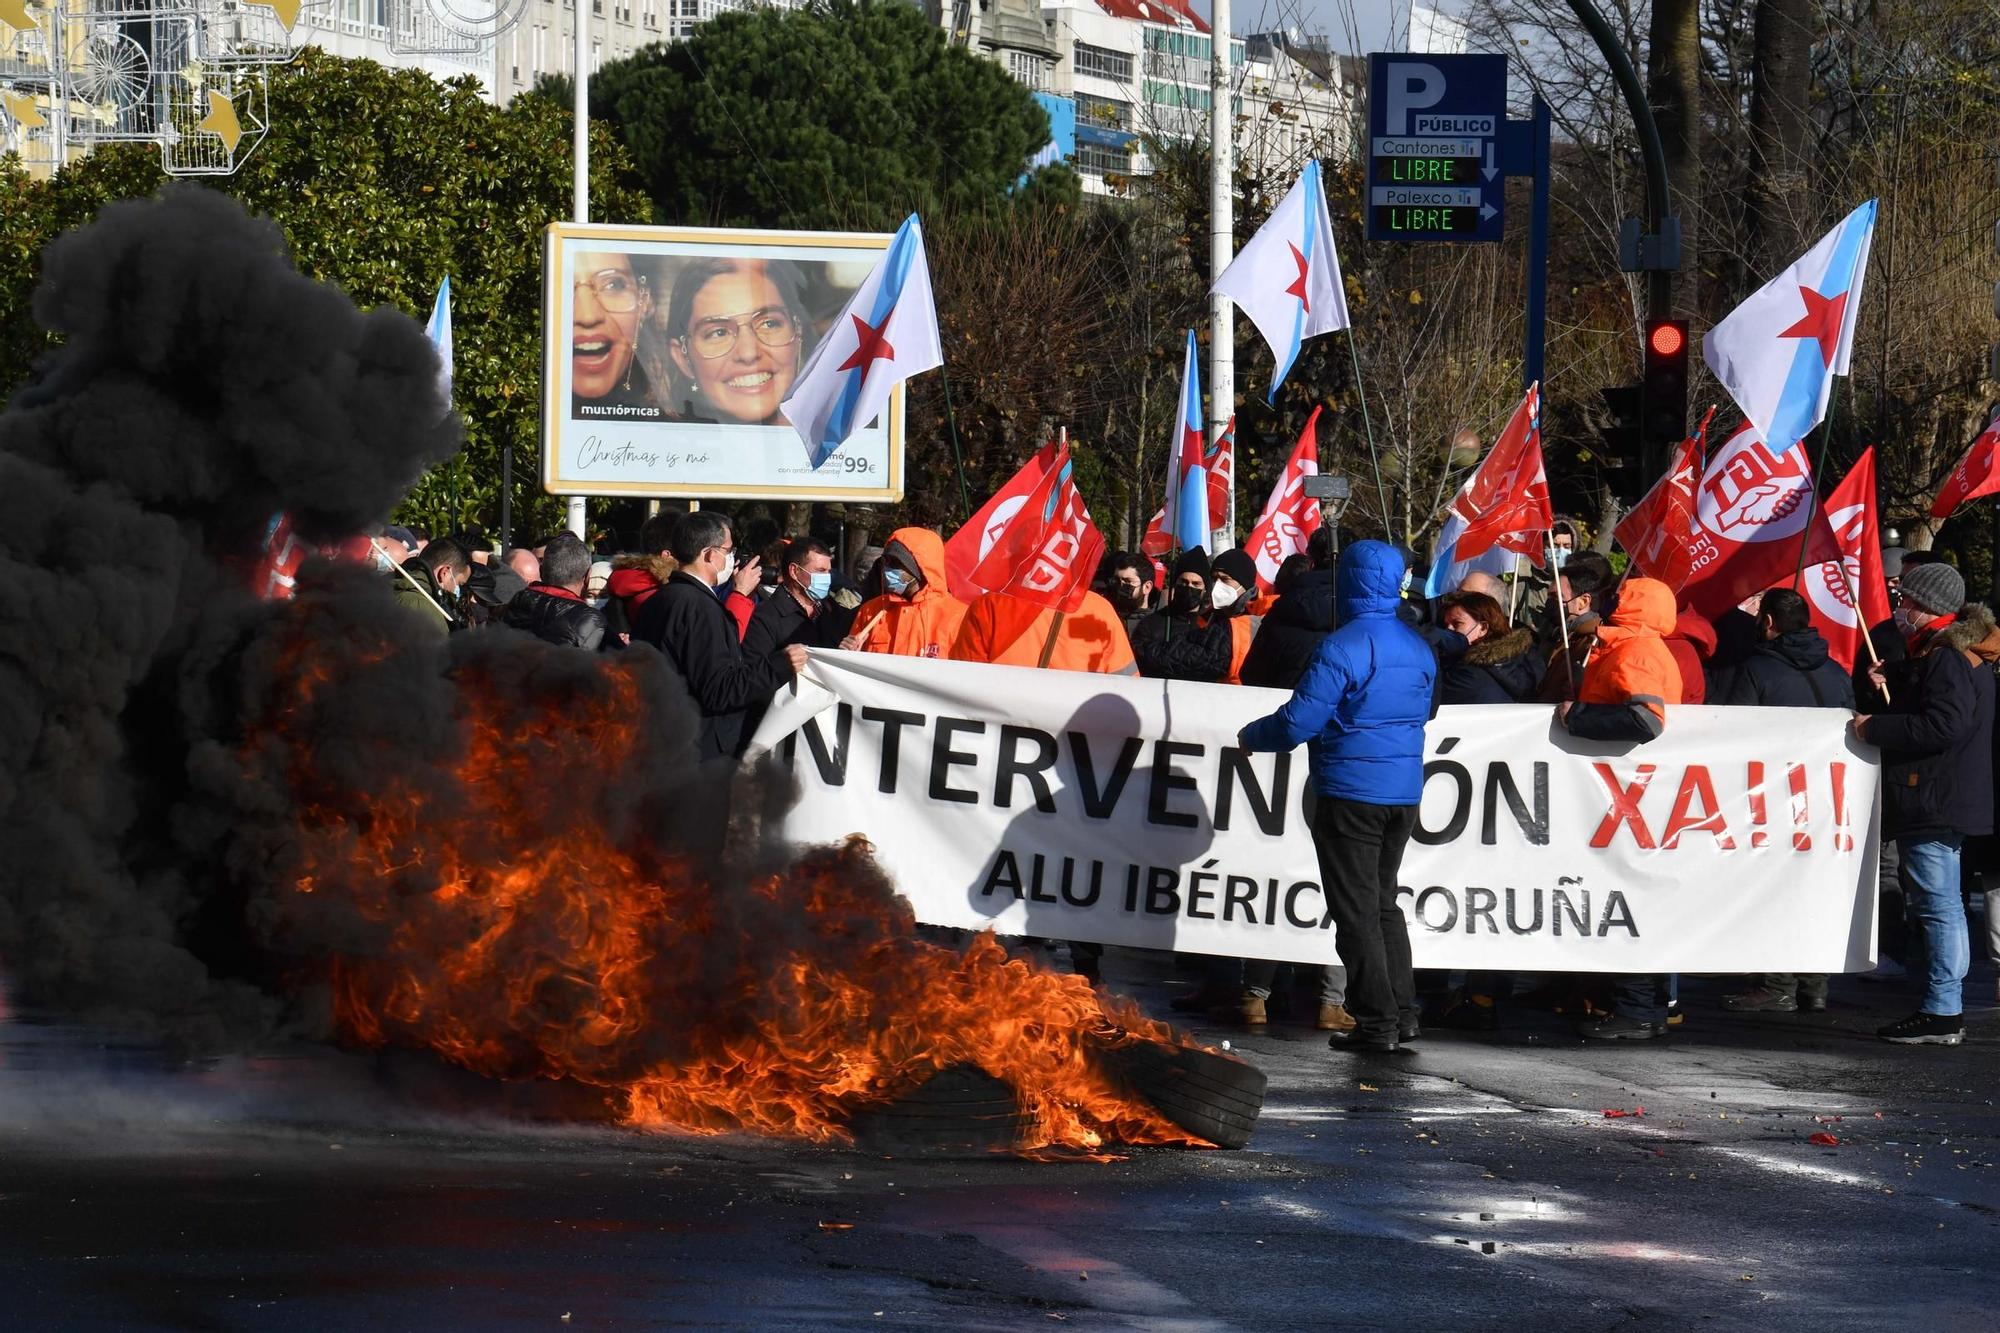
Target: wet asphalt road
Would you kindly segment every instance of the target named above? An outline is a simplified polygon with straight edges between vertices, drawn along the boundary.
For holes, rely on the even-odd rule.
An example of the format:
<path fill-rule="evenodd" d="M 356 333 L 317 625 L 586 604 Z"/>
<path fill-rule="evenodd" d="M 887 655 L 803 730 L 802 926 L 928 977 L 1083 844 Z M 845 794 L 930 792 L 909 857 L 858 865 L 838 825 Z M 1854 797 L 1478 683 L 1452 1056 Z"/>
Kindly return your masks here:
<path fill-rule="evenodd" d="M 1361 1063 L 1328 1051 L 1314 1032 L 1277 1024 L 1257 1035 L 1204 1027 L 1270 1072 L 1273 1087 L 1257 1135 L 1246 1152 L 1133 1151 L 1117 1161 L 907 1160 L 769 1142 L 671 1138 L 444 1114 L 385 1091 L 372 1061 L 313 1051 L 187 1069 L 23 1021 L 0 1022 L 0 1328 L 583 1328 L 587 1327 L 1024 1329 L 1063 1325 L 1087 1328 L 1993 1329 L 2000 1326 L 2000 1031 L 1991 965 L 1980 962 L 1968 987 L 1972 1040 L 1957 1050 L 1888 1047 L 1865 1034 L 1909 1007 L 1908 995 L 1838 979 L 1829 1014 L 1740 1018 L 1718 1011 L 1724 980 L 1684 982 L 1690 1024 L 1669 1041 L 1585 1048 L 1552 1015 L 1528 1014 L 1497 1040 L 1434 1033 L 1412 1059 Z M 1162 1011 L 1172 978 L 1154 959 L 1112 953 L 1111 977 Z"/>

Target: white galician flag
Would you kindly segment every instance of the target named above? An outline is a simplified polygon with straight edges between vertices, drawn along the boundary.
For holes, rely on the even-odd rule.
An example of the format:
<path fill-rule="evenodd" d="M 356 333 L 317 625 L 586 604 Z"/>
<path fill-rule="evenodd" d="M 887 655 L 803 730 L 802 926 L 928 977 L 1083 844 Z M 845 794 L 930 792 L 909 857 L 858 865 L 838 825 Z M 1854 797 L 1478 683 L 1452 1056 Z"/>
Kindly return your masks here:
<path fill-rule="evenodd" d="M 453 384 L 454 356 L 452 324 L 450 280 L 448 274 L 439 284 L 432 311 L 426 325 L 426 334 L 432 342 L 440 360 L 439 388 L 445 411 L 450 412 L 453 402 Z"/>
<path fill-rule="evenodd" d="M 853 294 L 814 351 L 781 406 L 783 415 L 805 443 L 812 466 L 817 468 L 855 432 L 869 423 L 886 405 L 895 386 L 911 376 L 942 365 L 941 345 L 920 222 L 914 213 L 898 228 L 884 257 Z"/>
<path fill-rule="evenodd" d="M 1212 290 L 1228 296 L 1254 323 L 1273 350 L 1276 364 L 1268 401 L 1274 401 L 1277 390 L 1292 367 L 1306 338 L 1349 327 L 1341 272 L 1317 160 L 1309 160 L 1299 178 L 1274 212 L 1213 284 Z"/>
<path fill-rule="evenodd" d="M 1803 438 L 1824 418 L 1834 375 L 1847 375 L 1876 215 L 1876 202 L 1871 200 L 1857 208 L 1801 258 L 1743 302 L 1705 334 L 1702 347 L 1705 361 L 1773 451 L 1783 451 Z"/>

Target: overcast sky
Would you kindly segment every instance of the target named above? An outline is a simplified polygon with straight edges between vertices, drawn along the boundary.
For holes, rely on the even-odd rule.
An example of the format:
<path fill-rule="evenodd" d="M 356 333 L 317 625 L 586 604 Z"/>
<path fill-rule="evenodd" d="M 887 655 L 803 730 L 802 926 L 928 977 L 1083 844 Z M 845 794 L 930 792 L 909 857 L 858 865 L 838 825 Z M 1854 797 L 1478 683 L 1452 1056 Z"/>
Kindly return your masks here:
<path fill-rule="evenodd" d="M 1411 0 L 1232 0 L 1232 26 L 1239 35 L 1293 26 L 1308 34 L 1326 33 L 1337 47 L 1361 54 L 1371 50 L 1401 49 L 1408 29 Z M 1463 10 L 1461 0 L 1430 0 L 1431 6 L 1453 15 Z M 1192 0 L 1193 8 L 1205 18 L 1211 13 L 1209 0 Z M 1359 35 L 1358 45 L 1349 39 L 1350 29 Z"/>

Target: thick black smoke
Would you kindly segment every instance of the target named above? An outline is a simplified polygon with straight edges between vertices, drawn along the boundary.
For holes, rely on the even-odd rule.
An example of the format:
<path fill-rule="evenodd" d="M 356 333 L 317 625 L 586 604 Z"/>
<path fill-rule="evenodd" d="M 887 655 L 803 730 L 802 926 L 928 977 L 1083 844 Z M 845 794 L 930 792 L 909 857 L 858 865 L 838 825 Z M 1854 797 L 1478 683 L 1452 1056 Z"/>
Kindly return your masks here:
<path fill-rule="evenodd" d="M 437 871 L 422 850 L 374 873 L 345 869 L 310 894 L 297 889 L 302 865 L 378 819 L 383 797 L 422 797 L 438 843 L 535 852 L 592 829 L 649 875 L 679 862 L 677 848 L 712 845 L 728 777 L 694 768 L 695 715 L 678 680 L 656 653 L 627 652 L 615 663 L 496 627 L 447 637 L 391 596 L 389 578 L 358 565 L 313 561 L 292 601 L 260 600 L 250 577 L 272 516 L 283 511 L 306 539 L 334 541 L 376 525 L 422 471 L 454 451 L 457 430 L 438 398 L 436 356 L 416 323 L 389 309 L 361 314 L 344 295 L 295 272 L 277 230 L 217 194 L 184 186 L 151 201 L 118 204 L 51 247 L 34 309 L 65 344 L 0 415 L 0 969 L 27 1003 L 212 1049 L 285 1033 L 329 1036 L 328 962 L 382 957 L 400 924 L 436 909 Z M 847 876 L 852 899 L 812 920 L 766 894 L 721 895 L 655 941 L 663 1012 L 735 989 L 743 1013 L 708 1032 L 755 1020 L 745 988 L 780 950 L 833 935 L 852 951 L 902 919 L 880 874 L 863 865 Z M 610 708 L 641 738 L 609 773 L 549 718 L 599 716 Z M 496 760 L 518 802 L 463 795 L 468 747 L 480 726 L 509 737 Z M 510 946 L 530 956 L 560 957 L 564 921 L 521 921 Z M 684 1024 L 666 1022 L 616 1062 L 669 1058 Z M 596 1001 L 589 989 L 546 997 L 547 1025 L 557 1028 Z M 717 883 L 784 870 L 774 852 L 755 850 Z"/>
<path fill-rule="evenodd" d="M 277 229 L 210 191 L 182 186 L 155 200 L 116 204 L 49 247 L 34 314 L 65 343 L 0 414 L 0 964 L 29 1003 L 171 1031 L 200 1043 L 271 1027 L 283 1009 L 242 965 L 249 941 L 230 911 L 248 881 L 234 831 L 253 811 L 218 803 L 203 769 L 227 764 L 243 693 L 234 663 L 284 608 L 252 597 L 248 573 L 271 517 L 283 510 L 307 539 L 336 539 L 377 523 L 422 471 L 454 451 L 457 427 L 439 403 L 436 359 L 418 325 L 390 309 L 363 314 L 342 294 L 296 273 Z M 379 587 L 354 586 L 360 601 L 388 610 Z"/>

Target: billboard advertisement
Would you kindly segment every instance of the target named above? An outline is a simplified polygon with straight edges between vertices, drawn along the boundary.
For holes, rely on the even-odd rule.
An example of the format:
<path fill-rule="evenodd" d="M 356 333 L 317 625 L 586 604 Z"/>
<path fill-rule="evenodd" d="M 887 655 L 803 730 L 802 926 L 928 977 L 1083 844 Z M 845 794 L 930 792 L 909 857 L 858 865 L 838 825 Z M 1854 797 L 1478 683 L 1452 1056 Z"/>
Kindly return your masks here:
<path fill-rule="evenodd" d="M 544 265 L 543 484 L 554 494 L 599 496 L 765 498 L 894 502 L 903 496 L 903 389 L 898 387 L 887 410 L 815 467 L 802 440 L 781 414 L 780 405 L 835 315 L 889 247 L 888 234 L 775 232 L 557 223 L 546 233 Z"/>

